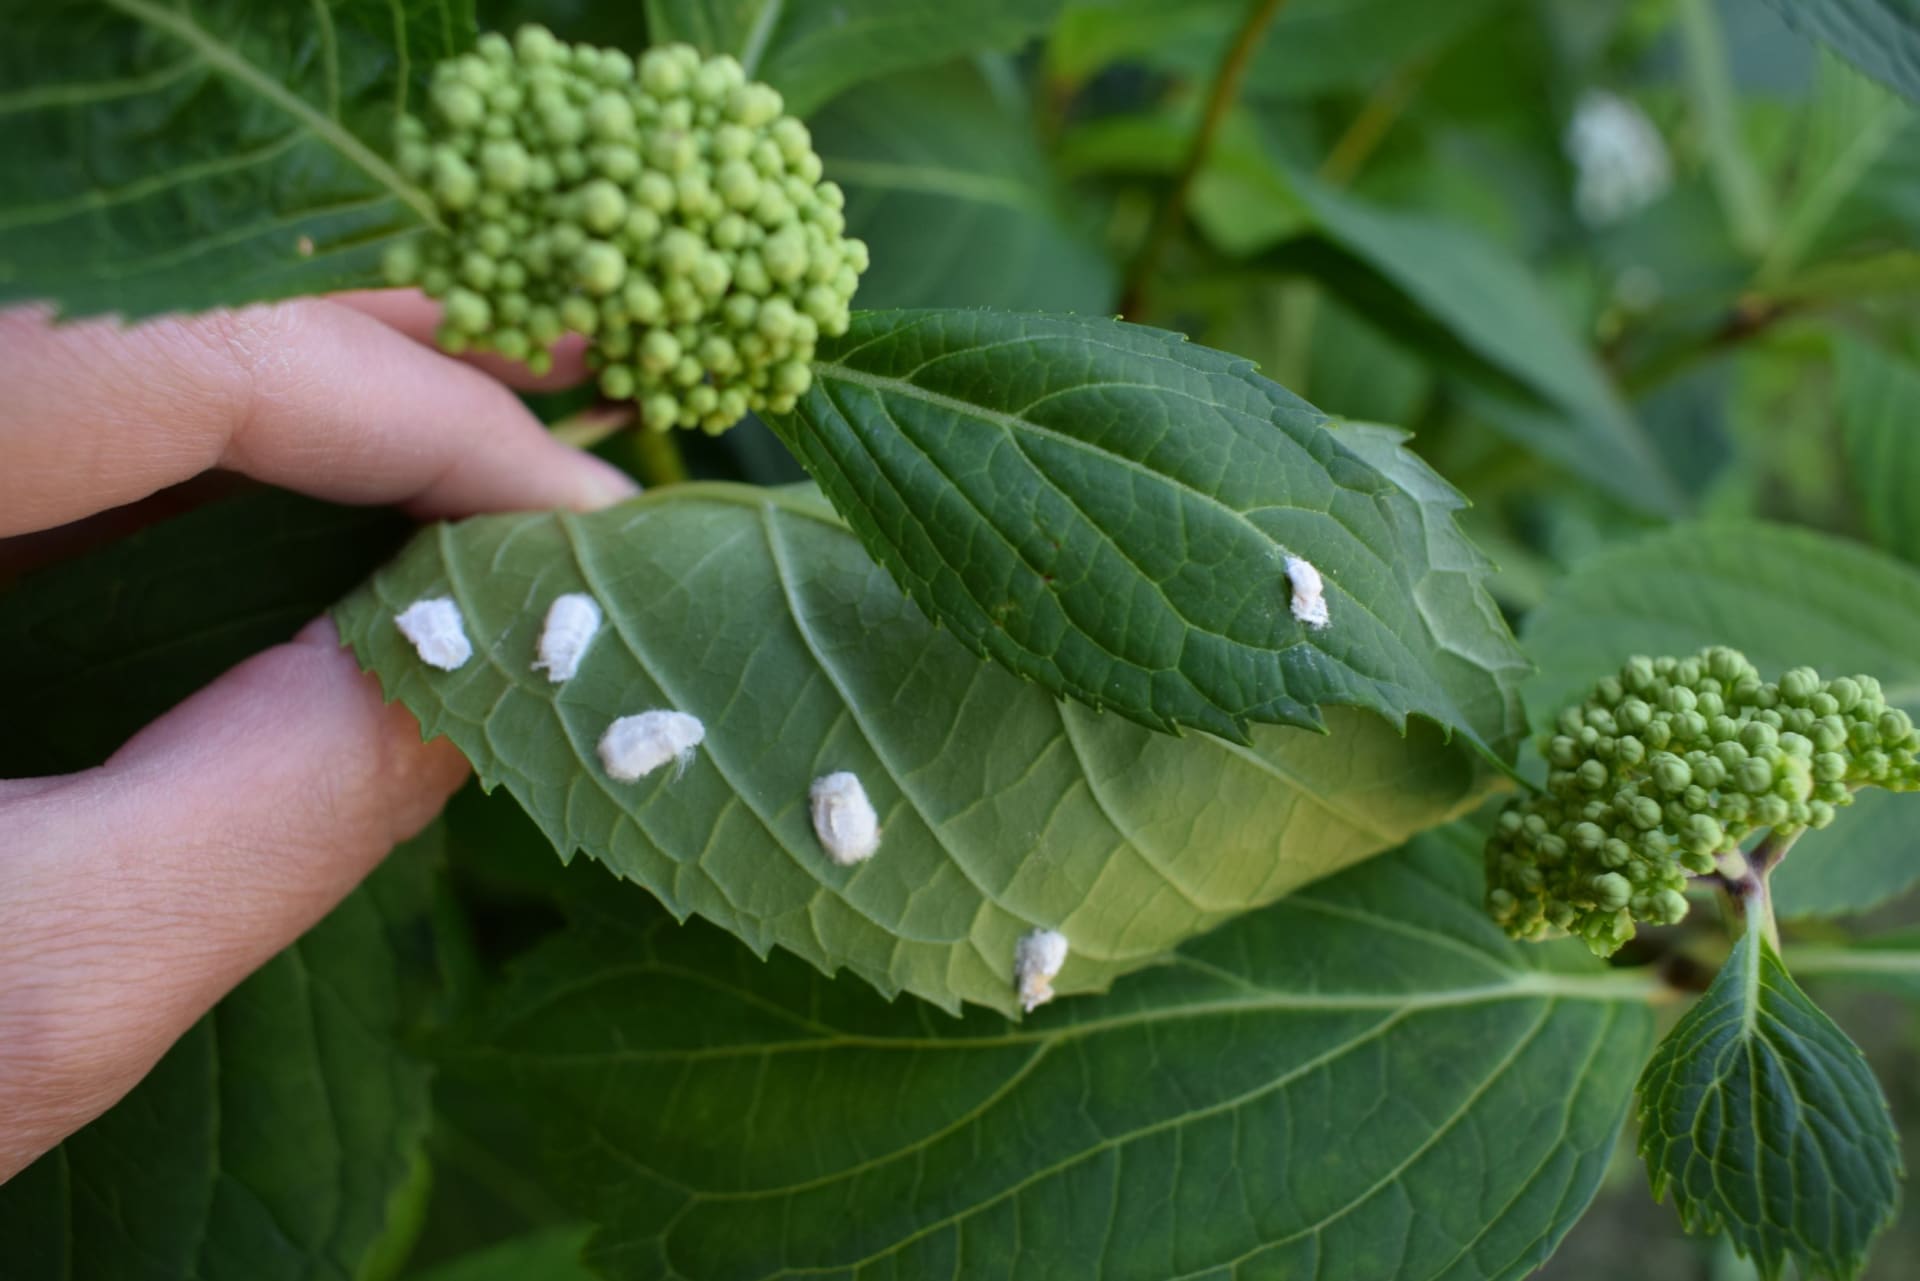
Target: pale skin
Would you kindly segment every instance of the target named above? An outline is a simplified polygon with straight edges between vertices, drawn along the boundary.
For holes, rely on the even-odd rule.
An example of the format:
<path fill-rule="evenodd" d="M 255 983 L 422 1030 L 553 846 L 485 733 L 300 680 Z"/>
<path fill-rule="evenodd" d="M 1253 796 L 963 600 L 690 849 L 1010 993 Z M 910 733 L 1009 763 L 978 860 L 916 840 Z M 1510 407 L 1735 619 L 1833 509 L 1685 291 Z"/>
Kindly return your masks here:
<path fill-rule="evenodd" d="M 425 744 L 410 713 L 387 705 L 323 618 L 225 674 L 140 732 L 99 768 L 67 776 L 0 781 L 0 1182 L 111 1106 L 225 993 L 325 914 L 393 847 L 426 825 L 468 774 L 464 759 L 443 740 Z M 25 538 L 133 504 L 215 468 L 341 502 L 396 505 L 422 520 L 499 510 L 600 507 L 635 492 L 617 469 L 553 441 L 505 386 L 554 386 L 584 376 L 579 345 L 564 347 L 545 379 L 493 360 L 456 361 L 431 348 L 434 305 L 411 294 L 382 291 L 123 327 L 108 321 L 53 326 L 43 310 L 0 311 L 0 541 L 0 556 L 18 566 L 75 539 Z M 139 518 L 139 507 L 100 518 L 118 529 Z"/>

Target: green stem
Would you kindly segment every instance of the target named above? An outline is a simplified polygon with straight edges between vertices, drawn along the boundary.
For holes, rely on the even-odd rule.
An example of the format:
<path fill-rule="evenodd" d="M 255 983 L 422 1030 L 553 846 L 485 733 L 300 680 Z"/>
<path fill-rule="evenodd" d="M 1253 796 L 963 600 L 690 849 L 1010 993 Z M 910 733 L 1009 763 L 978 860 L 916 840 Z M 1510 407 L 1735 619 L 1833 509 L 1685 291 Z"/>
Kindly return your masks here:
<path fill-rule="evenodd" d="M 644 428 L 633 433 L 631 437 L 636 470 L 642 482 L 650 489 L 687 482 L 689 473 L 680 451 L 676 430 L 662 431 Z"/>
<path fill-rule="evenodd" d="M 549 432 L 557 440 L 578 449 L 589 449 L 634 423 L 636 416 L 635 406 L 630 402 L 599 403 L 549 425 Z"/>
<path fill-rule="evenodd" d="M 1253 0 L 1248 15 L 1226 51 L 1217 70 L 1199 124 L 1173 186 L 1159 210 L 1127 272 L 1118 309 L 1124 319 L 1137 320 L 1144 306 L 1144 291 L 1172 237 L 1183 221 L 1185 204 L 1194 181 L 1205 162 L 1217 134 L 1238 93 L 1254 51 L 1286 0 Z"/>

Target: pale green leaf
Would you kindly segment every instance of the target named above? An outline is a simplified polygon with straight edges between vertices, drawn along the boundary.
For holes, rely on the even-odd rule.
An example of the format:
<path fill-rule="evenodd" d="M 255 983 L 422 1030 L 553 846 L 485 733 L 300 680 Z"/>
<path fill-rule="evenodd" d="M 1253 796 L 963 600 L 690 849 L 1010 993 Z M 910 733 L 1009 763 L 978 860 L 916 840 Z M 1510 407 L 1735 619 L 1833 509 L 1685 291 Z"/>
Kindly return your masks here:
<path fill-rule="evenodd" d="M 736 55 L 750 74 L 782 91 L 790 112 L 805 116 L 854 83 L 944 62 L 974 52 L 1014 49 L 1052 24 L 1062 0 L 972 0 L 960 5 L 941 0 L 645 0 L 649 26 L 656 41 L 682 40 L 709 52 Z"/>
<path fill-rule="evenodd" d="M 704 485 L 672 487 L 594 516 L 489 516 L 428 533 L 337 611 L 343 634 L 430 734 L 448 734 L 490 786 L 503 782 L 565 856 L 579 848 L 653 892 L 677 917 L 698 912 L 764 952 L 775 943 L 830 971 L 847 967 L 890 995 L 905 990 L 955 1009 L 964 1000 L 1011 1011 L 1013 945 L 1035 925 L 1064 930 L 1074 947 L 1059 989 L 1094 991 L 1218 923 L 1439 823 L 1485 792 L 1476 759 L 1421 726 L 1407 739 L 1370 713 L 1334 712 L 1328 735 L 1264 726 L 1246 748 L 1201 735 L 1169 737 L 1055 699 L 976 657 L 927 621 L 812 492 Z M 707 739 L 682 777 L 666 768 L 634 785 L 611 782 L 596 757 L 596 742 L 613 717 L 668 706 L 701 718 Z M 884 827 L 879 854 L 853 869 L 832 865 L 811 830 L 806 793 L 812 779 L 842 769 L 859 775 Z M 558 593 L 593 592 L 609 618 L 576 677 L 558 688 L 530 668 L 546 606 Z M 477 656 L 452 674 L 427 669 L 393 627 L 393 615 L 414 599 L 451 593 L 460 603 Z"/>
<path fill-rule="evenodd" d="M 1023 101 L 1009 104 L 994 92 L 978 69 L 965 65 L 889 78 L 842 95 L 809 124 L 827 176 L 846 189 L 848 230 L 869 243 L 872 265 L 860 281 L 859 301 L 865 306 L 989 306 L 1097 314 L 1110 306 L 1117 287 L 1114 266 L 1070 221 L 1041 154 Z"/>
<path fill-rule="evenodd" d="M 1920 929 L 1907 929 L 1887 934 L 1860 938 L 1837 944 L 1797 943 L 1793 946 L 1794 968 L 1803 978 L 1838 980 L 1882 989 L 1912 1000 L 1920 1000 Z"/>
<path fill-rule="evenodd" d="M 535 1231 L 445 1262 L 426 1271 L 409 1273 L 408 1281 L 595 1281 L 596 1276 L 580 1259 L 592 1229 L 584 1227 L 564 1226 Z"/>
<path fill-rule="evenodd" d="M 378 282 L 382 244 L 431 217 L 431 205 L 387 161 L 395 120 L 427 68 L 472 41 L 473 0 L 326 0 L 308 5 L 262 4 L 252 0 L 50 0 L 10 11 L 0 48 L 0 301 L 49 298 L 71 313 L 114 311 L 130 317 L 271 299 Z"/>
<path fill-rule="evenodd" d="M 1479 583 L 1485 565 L 1449 525 L 1458 497 L 1418 462 L 1392 474 L 1364 456 L 1363 441 L 1236 359 L 1158 330 L 1106 320 L 983 311 L 857 313 L 851 333 L 820 348 L 813 387 L 793 414 L 771 421 L 867 545 L 926 610 L 972 647 L 1056 692 L 1166 730 L 1181 724 L 1239 738 L 1250 721 L 1316 725 L 1320 704 L 1371 708 L 1398 724 L 1416 712 L 1500 755 L 1515 729 L 1506 692 L 1520 665 L 1497 611 Z M 1286 556 L 1307 559 L 1324 579 L 1330 624 L 1313 628 L 1292 613 Z"/>
<path fill-rule="evenodd" d="M 1712 987 L 1660 1044 L 1640 1080 L 1641 1145 L 1656 1196 L 1671 1195 L 1688 1230 L 1724 1233 L 1771 1280 L 1792 1260 L 1807 1273 L 1844 1279 L 1860 1274 L 1871 1239 L 1893 1219 L 1901 1170 L 1898 1139 L 1883 1095 L 1858 1047 L 1796 986 L 1762 929 L 1743 935 Z"/>
<path fill-rule="evenodd" d="M 1185 945 L 1168 964 L 1122 981 L 1107 998 L 1063 1000 L 1020 1027 L 979 1010 L 956 1022 L 918 1003 L 886 1004 L 856 984 L 829 982 L 785 957 L 763 964 L 718 932 L 652 915 L 592 909 L 529 959 L 443 1069 L 462 1084 L 488 1084 L 499 1108 L 522 1111 L 547 1136 L 555 1167 L 602 1226 L 588 1256 L 610 1278 L 723 1281 L 779 1277 L 1141 1279 L 1312 1276 L 1390 1281 L 1498 1281 L 1526 1276 L 1544 1260 L 1596 1189 L 1651 1036 L 1646 985 L 1566 948 L 1513 945 L 1480 912 L 1477 855 L 1439 843 L 1374 861 Z"/>
<path fill-rule="evenodd" d="M 1526 623 L 1525 648 L 1540 670 L 1524 687 L 1531 723 L 1542 726 L 1573 697 L 1635 653 L 1685 655 L 1716 643 L 1740 648 L 1769 678 L 1790 667 L 1810 664 L 1829 676 L 1868 673 L 1883 681 L 1890 700 L 1912 711 L 1920 710 L 1920 572 L 1877 551 L 1811 531 L 1755 522 L 1686 524 L 1609 549 L 1577 564 Z M 1920 804 L 1909 797 L 1867 790 L 1828 829 L 1807 832 L 1771 877 L 1776 908 L 1786 916 L 1863 910 L 1909 886 L 1920 874 L 1920 844 L 1913 835 Z"/>
<path fill-rule="evenodd" d="M 183 1036 L 124 1100 L 0 1188 L 0 1262 L 9 1281 L 351 1281 L 390 1273 L 408 1247 L 427 1188 L 428 1064 L 402 1047 L 421 1000 L 415 987 L 433 952 L 426 915 L 436 828 L 400 851 L 310 932 L 256 972 Z"/>
<path fill-rule="evenodd" d="M 1913 108 L 1829 54 L 1822 57 L 1795 158 L 1795 178 L 1775 235 L 1756 272 L 1755 284 L 1768 290 L 1789 285 L 1809 262 L 1817 264 L 1869 250 L 1907 249 L 1920 225 L 1920 168 L 1914 164 L 1913 151 L 1920 138 Z"/>
<path fill-rule="evenodd" d="M 1806 35 L 1825 43 L 1863 71 L 1916 103 L 1920 103 L 1920 4 L 1914 0 L 1766 0 L 1790 26 Z"/>
<path fill-rule="evenodd" d="M 1920 563 L 1920 422 L 1915 416 L 1920 404 L 1920 365 L 1840 333 L 1835 338 L 1838 377 L 1836 408 L 1846 444 L 1851 485 L 1867 527 L 1880 547 L 1910 562 Z"/>

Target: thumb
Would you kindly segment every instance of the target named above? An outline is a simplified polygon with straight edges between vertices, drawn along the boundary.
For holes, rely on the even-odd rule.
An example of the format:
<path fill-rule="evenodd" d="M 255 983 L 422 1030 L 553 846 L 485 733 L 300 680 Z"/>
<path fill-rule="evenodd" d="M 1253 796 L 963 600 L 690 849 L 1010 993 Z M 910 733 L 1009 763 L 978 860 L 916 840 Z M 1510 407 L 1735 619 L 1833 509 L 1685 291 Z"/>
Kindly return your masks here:
<path fill-rule="evenodd" d="M 467 774 L 465 760 L 444 740 L 424 745 L 411 713 L 382 703 L 377 684 L 360 671 L 325 620 L 243 663 L 141 732 L 101 768 L 62 778 L 0 785 L 0 1176 L 1 1181 L 114 1103 L 221 996 L 325 914 L 398 842 L 424 828 Z"/>

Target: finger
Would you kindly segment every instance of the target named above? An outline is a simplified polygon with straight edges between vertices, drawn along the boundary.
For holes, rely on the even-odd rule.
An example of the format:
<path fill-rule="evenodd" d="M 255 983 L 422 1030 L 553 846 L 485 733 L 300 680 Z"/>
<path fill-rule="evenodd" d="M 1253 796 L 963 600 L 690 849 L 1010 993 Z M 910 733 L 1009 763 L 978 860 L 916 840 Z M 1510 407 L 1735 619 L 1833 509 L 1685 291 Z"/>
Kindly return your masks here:
<path fill-rule="evenodd" d="M 54 327 L 38 309 L 0 313 L 0 444 L 8 463 L 0 472 L 0 536 L 46 528 L 137 499 L 218 466 L 336 501 L 403 504 L 423 518 L 505 509 L 601 506 L 635 490 L 618 470 L 554 440 L 506 388 L 476 370 L 427 349 L 351 308 L 318 299 L 119 328 L 107 321 Z"/>
<path fill-rule="evenodd" d="M 0 1118 L 0 1181 L 116 1101 L 221 996 L 325 914 L 398 842 L 424 827 L 466 775 L 465 760 L 444 740 L 422 745 L 417 724 L 402 707 L 387 706 L 324 622 L 242 664 L 139 734 L 99 770 L 0 790 Z"/>
<path fill-rule="evenodd" d="M 345 291 L 329 296 L 331 300 L 371 316 L 417 342 L 433 347 L 443 307 L 416 290 L 408 289 Z M 469 353 L 459 358 L 514 388 L 529 391 L 551 391 L 573 387 L 587 378 L 586 338 L 569 333 L 552 348 L 553 367 L 546 375 L 536 375 L 523 363 L 489 353 Z"/>

